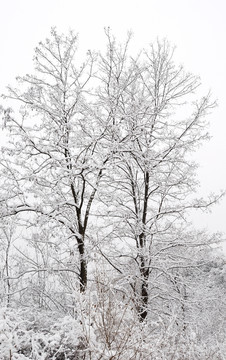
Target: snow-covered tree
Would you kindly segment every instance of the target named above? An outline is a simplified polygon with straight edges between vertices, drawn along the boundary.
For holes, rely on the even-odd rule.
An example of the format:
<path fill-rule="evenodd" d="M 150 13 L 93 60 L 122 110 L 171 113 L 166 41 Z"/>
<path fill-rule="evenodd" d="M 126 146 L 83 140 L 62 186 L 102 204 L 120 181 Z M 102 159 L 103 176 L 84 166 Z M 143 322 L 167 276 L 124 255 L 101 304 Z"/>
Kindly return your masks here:
<path fill-rule="evenodd" d="M 198 254 L 199 249 L 218 240 L 217 236 L 208 236 L 194 232 L 189 228 L 187 212 L 191 209 L 205 209 L 218 200 L 218 196 L 211 196 L 206 200 L 196 198 L 194 194 L 197 186 L 196 173 L 196 165 L 192 160 L 191 154 L 208 136 L 206 129 L 206 115 L 215 104 L 211 102 L 209 94 L 198 100 L 194 100 L 194 94 L 200 84 L 198 78 L 185 71 L 182 66 L 176 66 L 173 61 L 173 50 L 166 41 L 158 42 L 139 54 L 135 59 L 128 55 L 128 40 L 124 46 L 118 44 L 108 31 L 108 50 L 106 56 L 101 58 L 99 76 L 102 82 L 99 92 L 104 111 L 108 113 L 111 121 L 105 134 L 105 140 L 113 144 L 111 166 L 108 171 L 108 179 L 105 190 L 100 197 L 104 205 L 99 214 L 109 226 L 105 253 L 101 251 L 107 260 L 118 273 L 125 276 L 126 283 L 130 285 L 141 321 L 146 319 L 149 307 L 154 307 L 149 302 L 161 302 L 160 308 L 171 307 L 172 298 L 178 298 L 179 303 L 183 301 L 184 286 L 180 279 L 180 269 L 196 266 L 199 260 L 190 249 L 195 248 Z"/>
<path fill-rule="evenodd" d="M 90 88 L 90 83 L 93 77 L 93 64 L 95 59 L 91 52 L 88 52 L 85 61 L 80 64 L 77 58 L 77 37 L 71 32 L 66 36 L 59 36 L 54 28 L 51 33 L 51 39 L 47 39 L 36 48 L 34 60 L 35 68 L 35 74 L 17 78 L 19 89 L 9 87 L 8 97 L 21 103 L 20 114 L 13 114 L 10 109 L 6 109 L 4 116 L 5 127 L 10 131 L 10 146 L 3 149 L 3 156 L 1 164 L 7 183 L 2 190 L 2 202 L 3 216 L 9 216 L 20 213 L 32 213 L 42 215 L 46 221 L 58 225 L 58 230 L 63 236 L 71 239 L 71 253 L 78 251 L 79 257 L 77 271 L 81 292 L 87 287 L 87 256 L 85 246 L 85 240 L 91 207 L 97 191 L 104 165 L 107 159 L 100 146 L 103 130 L 97 126 L 89 105 L 92 95 Z"/>
<path fill-rule="evenodd" d="M 221 283 L 224 269 L 220 267 L 215 278 L 213 271 L 213 259 L 207 254 L 212 245 L 220 241 L 220 237 L 193 229 L 189 222 L 190 209 L 207 209 L 222 196 L 211 195 L 207 200 L 197 197 L 196 165 L 192 160 L 192 153 L 208 138 L 206 117 L 215 104 L 208 95 L 197 100 L 200 80 L 173 62 L 174 52 L 167 41 L 157 42 L 133 57 L 129 51 L 131 33 L 123 44 L 118 42 L 106 28 L 107 51 L 98 53 L 87 52 L 84 63 L 77 48 L 77 37 L 71 31 L 67 36 L 59 34 L 53 28 L 50 39 L 40 43 L 35 52 L 34 62 L 35 66 L 34 74 L 18 77 L 18 87 L 8 87 L 7 100 L 21 105 L 18 111 L 2 107 L 4 132 L 9 134 L 9 142 L 2 147 L 0 162 L 0 215 L 4 221 L 16 219 L 17 226 L 23 230 L 23 242 L 29 245 L 26 250 L 14 249 L 20 256 L 20 269 L 12 272 L 8 266 L 10 238 L 5 237 L 4 278 L 7 290 L 16 282 L 19 296 L 18 304 L 25 304 L 47 310 L 73 314 L 82 334 L 76 344 L 82 347 L 80 354 L 88 359 L 167 359 L 200 358 L 200 353 L 210 356 L 216 348 L 213 341 L 209 350 L 200 349 L 198 342 L 211 337 L 211 331 L 204 331 L 206 315 L 201 316 L 201 328 L 197 325 L 200 307 L 204 304 L 216 310 L 209 312 L 210 319 L 219 317 L 219 307 L 224 306 L 215 299 L 226 292 Z M 42 344 L 48 356 L 56 356 L 45 340 Z M 224 321 L 214 327 L 220 334 Z M 204 284 L 205 273 L 209 275 L 209 281 Z"/>

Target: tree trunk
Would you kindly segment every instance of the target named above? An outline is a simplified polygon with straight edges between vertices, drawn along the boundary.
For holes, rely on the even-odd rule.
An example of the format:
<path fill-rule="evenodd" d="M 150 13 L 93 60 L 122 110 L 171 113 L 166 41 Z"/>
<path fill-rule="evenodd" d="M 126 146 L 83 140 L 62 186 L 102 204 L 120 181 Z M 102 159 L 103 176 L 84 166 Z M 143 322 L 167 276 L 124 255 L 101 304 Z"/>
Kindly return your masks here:
<path fill-rule="evenodd" d="M 81 293 L 85 292 L 87 285 L 87 262 L 85 258 L 85 249 L 84 238 L 80 239 L 77 238 L 78 244 L 79 256 L 80 266 L 79 273 L 80 291 Z"/>
<path fill-rule="evenodd" d="M 142 279 L 141 290 L 141 296 L 139 310 L 139 318 L 140 322 L 146 321 L 145 320 L 146 318 L 148 313 L 147 309 L 148 299 L 148 284 L 146 279 Z"/>
<path fill-rule="evenodd" d="M 147 310 L 149 296 L 148 291 L 148 284 L 149 272 L 149 268 L 146 268 L 145 265 L 145 260 L 143 256 L 141 256 L 141 264 L 140 268 L 141 278 L 141 287 L 139 299 L 139 305 L 138 309 L 139 313 L 138 312 L 140 322 L 146 321 L 145 320 L 148 314 L 148 308 Z"/>

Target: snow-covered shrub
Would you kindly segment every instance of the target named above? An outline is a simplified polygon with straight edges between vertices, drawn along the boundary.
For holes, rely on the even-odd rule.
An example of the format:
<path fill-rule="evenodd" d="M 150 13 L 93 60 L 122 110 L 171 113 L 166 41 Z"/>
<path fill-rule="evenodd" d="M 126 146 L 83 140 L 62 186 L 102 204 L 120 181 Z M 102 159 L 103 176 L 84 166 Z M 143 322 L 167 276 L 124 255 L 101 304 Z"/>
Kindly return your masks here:
<path fill-rule="evenodd" d="M 1 360 L 48 360 L 52 359 L 57 360 L 71 360 L 80 359 L 80 354 L 83 350 L 83 341 L 81 325 L 78 321 L 69 316 L 59 318 L 56 322 L 56 314 L 44 312 L 38 313 L 36 310 L 31 316 L 27 311 L 19 310 L 17 311 L 4 308 L 0 310 L 0 348 Z"/>

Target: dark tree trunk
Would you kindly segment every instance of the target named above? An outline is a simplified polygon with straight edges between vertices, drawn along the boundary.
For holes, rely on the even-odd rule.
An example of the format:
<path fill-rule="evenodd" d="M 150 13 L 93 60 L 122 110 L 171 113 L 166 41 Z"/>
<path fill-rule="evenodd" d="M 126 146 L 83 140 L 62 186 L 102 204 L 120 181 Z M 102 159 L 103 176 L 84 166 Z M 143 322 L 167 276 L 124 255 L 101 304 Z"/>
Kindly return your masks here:
<path fill-rule="evenodd" d="M 141 234 L 139 236 L 139 245 L 138 249 L 140 253 L 139 255 L 140 261 L 141 286 L 140 294 L 139 299 L 140 304 L 139 305 L 139 319 L 142 323 L 145 320 L 148 314 L 148 301 L 149 297 L 148 290 L 149 268 L 149 266 L 147 266 L 146 256 L 144 254 L 145 249 L 146 245 L 146 221 L 148 208 L 149 188 L 149 172 L 145 170 L 144 177 L 144 181 L 145 187 L 144 192 L 143 209 L 142 222 L 143 230 Z"/>
<path fill-rule="evenodd" d="M 79 275 L 80 281 L 80 291 L 81 293 L 85 291 L 87 286 L 87 263 L 83 255 L 82 259 L 80 256 L 80 271 Z"/>
<path fill-rule="evenodd" d="M 146 280 L 144 279 L 143 279 L 141 287 L 141 297 L 140 301 L 141 303 L 139 309 L 139 319 L 142 323 L 146 318 L 148 313 L 147 307 L 148 303 L 148 285 Z"/>
<path fill-rule="evenodd" d="M 80 289 L 80 293 L 85 292 L 87 285 L 87 262 L 85 256 L 85 249 L 84 238 L 80 239 L 77 239 L 78 243 L 79 257 L 80 264 L 79 275 Z"/>
<path fill-rule="evenodd" d="M 139 314 L 139 319 L 142 323 L 145 320 L 148 314 L 148 301 L 149 297 L 148 288 L 149 268 L 146 268 L 145 265 L 145 260 L 143 256 L 141 256 L 141 265 L 140 269 L 142 282 L 141 283 L 141 287 L 139 299 L 139 306 L 138 310 Z"/>

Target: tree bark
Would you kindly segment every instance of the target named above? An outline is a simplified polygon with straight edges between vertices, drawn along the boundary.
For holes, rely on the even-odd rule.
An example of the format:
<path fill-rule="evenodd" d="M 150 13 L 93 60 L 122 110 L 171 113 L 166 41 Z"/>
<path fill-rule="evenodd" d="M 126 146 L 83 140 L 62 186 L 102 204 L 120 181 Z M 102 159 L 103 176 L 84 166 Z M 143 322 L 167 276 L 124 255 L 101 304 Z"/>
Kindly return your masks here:
<path fill-rule="evenodd" d="M 141 265 L 140 269 L 141 275 L 141 287 L 139 303 L 140 303 L 138 308 L 139 314 L 138 313 L 140 322 L 146 321 L 145 320 L 148 314 L 148 308 L 147 310 L 149 296 L 148 289 L 148 288 L 149 269 L 145 267 L 145 261 L 142 255 L 141 258 Z"/>
<path fill-rule="evenodd" d="M 85 250 L 84 237 L 82 237 L 82 239 L 77 238 L 78 245 L 79 257 L 80 266 L 79 273 L 80 291 L 81 293 L 85 292 L 87 285 L 87 262 L 85 258 Z"/>

